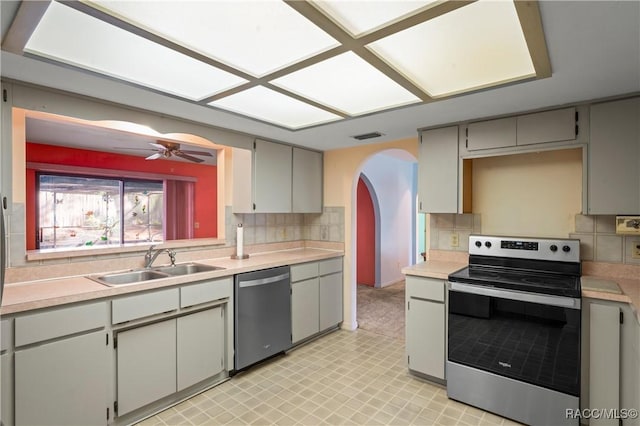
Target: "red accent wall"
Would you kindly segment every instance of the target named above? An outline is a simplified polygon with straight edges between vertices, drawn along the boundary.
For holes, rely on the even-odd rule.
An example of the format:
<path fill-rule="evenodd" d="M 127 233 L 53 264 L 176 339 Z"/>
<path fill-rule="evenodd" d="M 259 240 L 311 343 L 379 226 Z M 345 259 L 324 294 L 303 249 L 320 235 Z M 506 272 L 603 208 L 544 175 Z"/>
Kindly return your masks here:
<path fill-rule="evenodd" d="M 185 176 L 192 177 L 197 179 L 195 191 L 195 215 L 194 222 L 199 222 L 199 228 L 194 229 L 194 238 L 217 237 L 217 167 L 185 162 L 160 159 L 152 161 L 146 160 L 142 157 L 40 144 L 28 142 L 26 146 L 26 161 L 101 169 L 155 173 L 164 175 Z M 35 193 L 36 189 L 35 170 L 27 168 L 26 175 L 27 195 L 26 199 L 27 243 L 27 250 L 35 250 L 36 232 L 35 226 L 36 216 Z"/>
<path fill-rule="evenodd" d="M 357 191 L 357 283 L 371 286 L 375 286 L 375 216 L 372 198 L 368 188 L 361 177 L 358 182 Z"/>

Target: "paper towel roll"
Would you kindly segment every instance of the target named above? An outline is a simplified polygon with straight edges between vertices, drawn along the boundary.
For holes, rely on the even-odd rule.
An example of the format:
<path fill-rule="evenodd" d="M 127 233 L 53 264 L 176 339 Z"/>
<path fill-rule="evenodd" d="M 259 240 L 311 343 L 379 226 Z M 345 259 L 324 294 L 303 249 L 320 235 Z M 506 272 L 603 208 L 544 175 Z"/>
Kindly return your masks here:
<path fill-rule="evenodd" d="M 237 245 L 236 254 L 238 258 L 242 258 L 243 256 L 243 229 L 242 224 L 238 224 L 237 229 Z"/>

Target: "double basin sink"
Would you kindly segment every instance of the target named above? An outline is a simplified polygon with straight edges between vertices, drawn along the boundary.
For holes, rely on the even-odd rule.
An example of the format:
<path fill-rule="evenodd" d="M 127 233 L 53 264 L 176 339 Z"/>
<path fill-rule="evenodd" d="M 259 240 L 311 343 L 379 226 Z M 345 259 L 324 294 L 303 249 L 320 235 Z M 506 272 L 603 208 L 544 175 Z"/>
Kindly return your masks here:
<path fill-rule="evenodd" d="M 221 267 L 189 262 L 189 263 L 177 264 L 173 266 L 164 266 L 102 275 L 88 277 L 91 279 L 103 285 L 112 286 L 135 284 L 152 280 L 171 277 L 189 275 L 197 273 L 225 269 Z"/>

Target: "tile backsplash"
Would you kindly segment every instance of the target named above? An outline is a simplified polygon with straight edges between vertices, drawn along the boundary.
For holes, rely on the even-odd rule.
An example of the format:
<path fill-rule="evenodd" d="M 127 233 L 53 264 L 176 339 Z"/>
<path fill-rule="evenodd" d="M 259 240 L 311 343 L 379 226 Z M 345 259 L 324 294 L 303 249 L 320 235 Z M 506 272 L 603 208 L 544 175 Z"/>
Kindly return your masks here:
<path fill-rule="evenodd" d="M 256 244 L 302 240 L 328 241 L 335 242 L 344 242 L 344 207 L 324 207 L 322 213 L 267 213 L 233 214 L 230 206 L 225 207 L 226 241 L 228 246 L 236 245 L 236 228 L 239 223 L 243 223 L 244 231 L 244 244 Z"/>
<path fill-rule="evenodd" d="M 473 233 L 480 233 L 481 229 L 480 214 L 437 214 L 433 213 L 429 215 L 430 220 L 429 227 L 430 232 L 429 236 L 430 242 L 429 249 L 468 252 L 468 244 L 469 236 Z M 452 237 L 456 233 L 458 237 L 458 246 L 451 246 Z"/>
<path fill-rule="evenodd" d="M 634 259 L 632 256 L 632 248 L 634 243 L 640 242 L 640 235 L 619 235 L 615 233 L 615 216 L 611 215 L 605 215 L 589 216 L 579 214 L 575 216 L 575 233 L 568 234 L 570 238 L 580 239 L 581 243 L 581 256 L 582 260 L 601 262 L 630 264 L 633 265 L 640 265 L 640 259 Z"/>

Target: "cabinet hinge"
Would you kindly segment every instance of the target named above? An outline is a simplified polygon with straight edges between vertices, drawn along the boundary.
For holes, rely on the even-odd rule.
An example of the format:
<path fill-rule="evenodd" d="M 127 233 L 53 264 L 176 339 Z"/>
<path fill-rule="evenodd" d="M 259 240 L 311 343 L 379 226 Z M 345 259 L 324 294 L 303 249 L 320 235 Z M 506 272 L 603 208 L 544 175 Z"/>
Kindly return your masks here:
<path fill-rule="evenodd" d="M 107 420 L 109 420 L 110 416 L 110 411 L 109 407 L 106 408 L 107 414 Z"/>
<path fill-rule="evenodd" d="M 106 337 L 106 344 L 108 347 L 109 343 L 109 336 L 107 332 Z"/>
<path fill-rule="evenodd" d="M 113 342 L 114 349 L 117 349 L 117 341 L 118 343 L 117 337 L 114 337 Z"/>
<path fill-rule="evenodd" d="M 3 101 L 6 102 L 7 102 L 8 98 L 7 90 L 5 89 L 3 89 Z"/>
<path fill-rule="evenodd" d="M 575 113 L 575 136 L 577 137 L 579 133 L 579 113 L 577 110 Z"/>
<path fill-rule="evenodd" d="M 411 356 L 407 355 L 407 364 L 410 365 L 410 357 Z"/>
<path fill-rule="evenodd" d="M 118 402 L 116 401 L 114 401 L 114 416 L 118 414 Z"/>
<path fill-rule="evenodd" d="M 410 301 L 408 301 L 407 304 L 407 310 L 410 310 Z"/>
<path fill-rule="evenodd" d="M 623 324 L 624 322 L 624 313 L 621 311 L 620 310 L 619 317 L 620 324 Z"/>
<path fill-rule="evenodd" d="M 468 126 L 465 130 L 465 148 L 468 148 L 468 135 L 469 131 L 468 130 Z"/>
<path fill-rule="evenodd" d="M 253 203 L 253 208 L 254 212 L 256 209 L 256 205 L 257 204 Z"/>
<path fill-rule="evenodd" d="M 254 150 L 255 150 L 257 146 L 255 141 L 254 140 L 253 145 Z"/>

